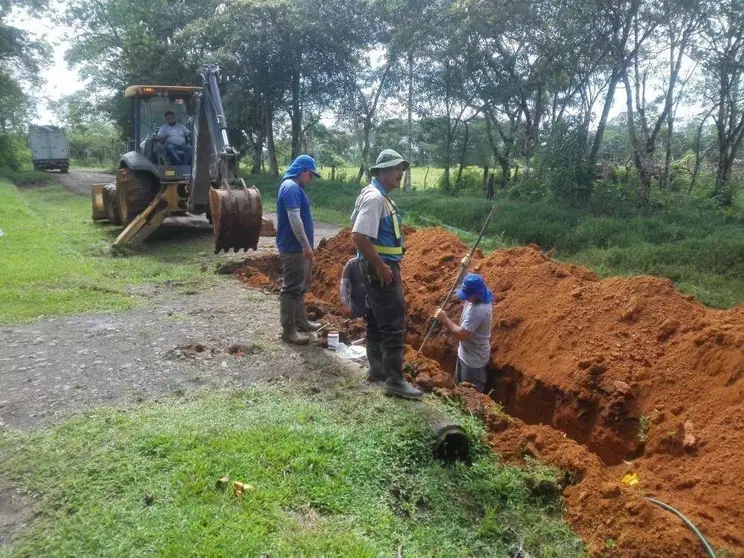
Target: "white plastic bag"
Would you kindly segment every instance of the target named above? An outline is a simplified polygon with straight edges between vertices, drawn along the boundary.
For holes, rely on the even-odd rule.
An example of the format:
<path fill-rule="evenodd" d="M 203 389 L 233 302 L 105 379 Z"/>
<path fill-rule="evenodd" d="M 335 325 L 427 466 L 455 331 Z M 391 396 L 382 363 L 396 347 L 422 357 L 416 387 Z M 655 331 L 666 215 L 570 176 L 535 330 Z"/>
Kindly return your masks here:
<path fill-rule="evenodd" d="M 358 359 L 362 358 L 366 356 L 366 348 L 362 346 L 350 346 L 339 342 L 336 347 L 336 354 L 341 358 L 347 360 L 351 360 Z"/>

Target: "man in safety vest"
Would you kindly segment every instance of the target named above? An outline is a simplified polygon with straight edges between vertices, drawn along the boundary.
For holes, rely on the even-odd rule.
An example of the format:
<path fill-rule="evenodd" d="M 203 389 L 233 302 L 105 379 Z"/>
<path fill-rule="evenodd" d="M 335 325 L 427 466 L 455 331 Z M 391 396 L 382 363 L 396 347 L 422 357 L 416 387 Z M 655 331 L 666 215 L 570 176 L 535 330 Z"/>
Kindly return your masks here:
<path fill-rule="evenodd" d="M 400 271 L 404 242 L 401 218 L 395 204 L 389 196 L 392 189 L 399 188 L 404 174 L 411 164 L 393 150 L 388 149 L 381 152 L 371 170 L 373 180 L 358 196 L 352 218 L 352 236 L 357 247 L 367 292 L 367 336 L 367 355 L 370 365 L 367 379 L 371 382 L 386 382 L 387 394 L 412 399 L 420 399 L 423 393 L 409 384 L 403 378 L 403 350 L 405 331 L 404 302 Z"/>

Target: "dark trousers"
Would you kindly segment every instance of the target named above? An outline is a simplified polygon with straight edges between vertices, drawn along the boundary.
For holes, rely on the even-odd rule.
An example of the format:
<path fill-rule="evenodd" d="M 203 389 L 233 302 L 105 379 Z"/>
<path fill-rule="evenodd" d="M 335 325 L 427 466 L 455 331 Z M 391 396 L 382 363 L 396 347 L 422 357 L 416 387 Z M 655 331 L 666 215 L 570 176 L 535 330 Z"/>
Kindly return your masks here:
<path fill-rule="evenodd" d="M 302 252 L 287 252 L 280 255 L 280 259 L 282 271 L 282 281 L 281 294 L 290 296 L 300 301 L 309 287 L 312 261 L 305 259 Z"/>
<path fill-rule="evenodd" d="M 402 353 L 405 334 L 405 309 L 399 264 L 387 262 L 393 272 L 393 282 L 388 285 L 382 285 L 377 276 L 373 266 L 367 262 L 363 262 L 362 267 L 367 293 L 367 310 L 366 314 L 367 330 L 367 343 L 379 346 L 386 352 L 393 353 Z"/>
<path fill-rule="evenodd" d="M 191 165 L 192 163 L 193 149 L 191 145 L 187 144 L 175 146 L 171 144 L 166 144 L 165 149 L 172 164 L 177 166 L 182 165 Z"/>

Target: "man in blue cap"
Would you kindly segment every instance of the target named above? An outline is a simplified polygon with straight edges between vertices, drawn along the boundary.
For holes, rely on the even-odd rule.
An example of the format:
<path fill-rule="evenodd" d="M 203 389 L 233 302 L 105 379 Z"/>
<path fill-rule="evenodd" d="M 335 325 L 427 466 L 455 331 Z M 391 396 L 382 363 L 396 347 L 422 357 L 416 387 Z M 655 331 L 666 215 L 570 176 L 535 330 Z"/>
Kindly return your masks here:
<path fill-rule="evenodd" d="M 461 287 L 457 292 L 457 297 L 465 303 L 459 325 L 455 324 L 441 308 L 437 310 L 435 316 L 459 342 L 458 351 L 458 357 L 455 374 L 455 383 L 467 382 L 475 386 L 480 392 L 484 392 L 486 381 L 486 367 L 490 359 L 490 343 L 493 295 L 486 285 L 482 277 L 472 272 L 464 278 Z"/>
<path fill-rule="evenodd" d="M 388 149 L 381 152 L 371 170 L 374 179 L 358 196 L 352 216 L 352 236 L 357 248 L 367 294 L 367 322 L 366 349 L 370 367 L 367 378 L 371 382 L 385 382 L 387 394 L 410 399 L 420 399 L 423 393 L 406 382 L 403 375 L 403 356 L 405 332 L 405 310 L 400 271 L 404 242 L 401 218 L 395 204 L 389 196 L 392 190 L 399 187 L 404 174 L 411 164 L 393 150 Z"/>
<path fill-rule="evenodd" d="M 310 209 L 310 201 L 304 190 L 311 183 L 314 177 L 319 177 L 314 159 L 307 155 L 300 155 L 292 163 L 283 176 L 277 199 L 277 231 L 276 240 L 282 268 L 282 285 L 280 295 L 280 314 L 282 329 L 282 341 L 302 345 L 309 343 L 309 337 L 298 332 L 310 332 L 319 329 L 319 324 L 307 320 L 304 295 L 309 286 L 314 258 L 314 225 Z"/>

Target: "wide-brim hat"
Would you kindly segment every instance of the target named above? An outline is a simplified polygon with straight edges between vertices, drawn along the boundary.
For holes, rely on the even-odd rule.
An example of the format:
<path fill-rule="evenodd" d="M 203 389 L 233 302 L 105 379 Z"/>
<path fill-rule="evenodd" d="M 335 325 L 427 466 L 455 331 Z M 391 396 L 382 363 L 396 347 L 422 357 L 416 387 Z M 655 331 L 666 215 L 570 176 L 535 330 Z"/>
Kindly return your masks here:
<path fill-rule="evenodd" d="M 459 299 L 464 301 L 473 296 L 477 296 L 480 301 L 486 303 L 493 302 L 494 298 L 492 293 L 488 288 L 482 277 L 477 274 L 471 273 L 466 275 L 459 290 L 458 290 L 456 294 Z"/>
<path fill-rule="evenodd" d="M 391 149 L 384 149 L 378 156 L 376 160 L 375 165 L 370 168 L 370 170 L 380 170 L 395 167 L 399 165 L 403 165 L 403 171 L 407 170 L 410 166 L 410 162 L 405 159 L 397 152 Z"/>

